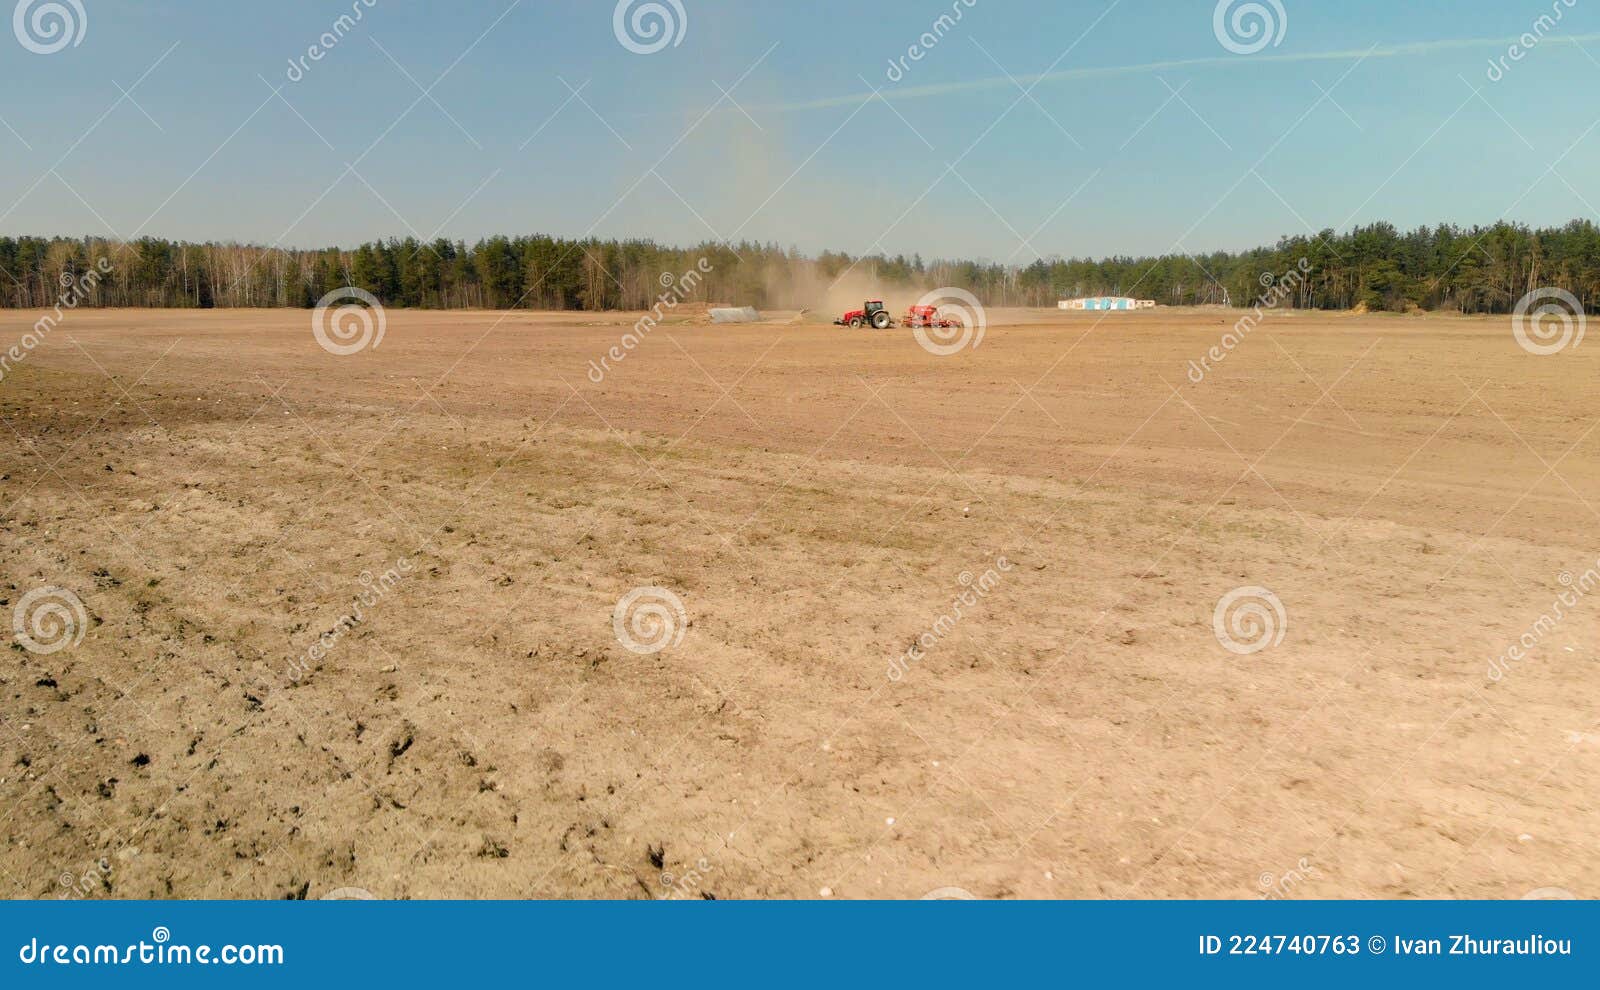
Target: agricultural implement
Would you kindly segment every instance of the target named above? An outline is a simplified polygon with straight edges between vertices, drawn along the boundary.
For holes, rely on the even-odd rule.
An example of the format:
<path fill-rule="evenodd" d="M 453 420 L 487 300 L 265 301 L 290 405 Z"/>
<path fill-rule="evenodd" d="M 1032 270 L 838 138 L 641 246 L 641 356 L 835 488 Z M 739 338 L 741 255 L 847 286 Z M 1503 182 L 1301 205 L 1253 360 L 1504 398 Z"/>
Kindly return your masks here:
<path fill-rule="evenodd" d="M 961 321 L 943 315 L 936 306 L 929 305 L 911 306 L 904 320 L 904 325 L 911 328 L 937 328 L 944 329 L 962 327 Z"/>

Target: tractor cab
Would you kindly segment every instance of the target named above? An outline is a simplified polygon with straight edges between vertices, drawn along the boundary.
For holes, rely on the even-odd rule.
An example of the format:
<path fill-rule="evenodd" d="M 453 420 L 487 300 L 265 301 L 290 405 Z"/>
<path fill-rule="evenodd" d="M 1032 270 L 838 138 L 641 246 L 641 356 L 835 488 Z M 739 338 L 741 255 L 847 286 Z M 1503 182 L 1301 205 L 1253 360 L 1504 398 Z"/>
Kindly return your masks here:
<path fill-rule="evenodd" d="M 839 319 L 834 321 L 835 325 L 848 326 L 852 328 L 867 326 L 877 329 L 887 329 L 894 326 L 894 319 L 882 301 L 864 301 L 862 309 L 848 312 Z"/>

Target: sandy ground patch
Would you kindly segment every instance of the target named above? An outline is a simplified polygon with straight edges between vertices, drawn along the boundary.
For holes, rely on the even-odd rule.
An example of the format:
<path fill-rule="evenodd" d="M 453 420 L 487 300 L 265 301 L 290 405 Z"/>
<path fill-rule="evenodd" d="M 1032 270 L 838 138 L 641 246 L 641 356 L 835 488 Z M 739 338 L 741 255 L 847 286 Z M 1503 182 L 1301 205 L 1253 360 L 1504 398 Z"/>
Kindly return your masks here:
<path fill-rule="evenodd" d="M 1582 575 L 1600 566 L 1600 349 L 1537 358 L 1518 349 L 1505 320 L 1275 314 L 1196 384 L 1188 370 L 1240 314 L 1198 310 L 1127 314 L 995 313 L 980 348 L 938 359 L 901 331 L 874 333 L 787 322 L 729 328 L 669 322 L 595 382 L 589 369 L 633 324 L 624 314 L 391 313 L 381 347 L 344 358 L 322 351 L 305 312 L 76 312 L 0 381 L 0 592 L 5 620 L 36 589 L 63 588 L 82 603 L 81 640 L 49 653 L 14 642 L 0 680 L 0 881 L 17 897 L 314 897 L 355 886 L 381 897 L 916 897 L 951 886 L 985 897 L 1518 897 L 1539 887 L 1599 896 L 1600 601 L 1582 595 Z M 669 591 L 662 652 L 632 652 L 613 628 L 617 601 L 640 587 Z M 1214 628 L 1221 599 L 1263 588 L 1266 649 L 1231 653 Z M 1527 634 L 1536 643 L 1496 681 L 1489 665 Z M 37 314 L 0 315 L 0 343 L 19 340 Z M 1552 603 L 1577 591 L 1579 602 L 1550 624 Z"/>

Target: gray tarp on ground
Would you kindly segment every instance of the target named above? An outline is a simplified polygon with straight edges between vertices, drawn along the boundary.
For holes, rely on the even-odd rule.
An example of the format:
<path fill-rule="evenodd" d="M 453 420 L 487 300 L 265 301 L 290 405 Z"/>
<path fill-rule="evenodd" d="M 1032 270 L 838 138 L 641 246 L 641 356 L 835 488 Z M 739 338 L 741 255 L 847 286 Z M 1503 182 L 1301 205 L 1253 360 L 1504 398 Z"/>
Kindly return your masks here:
<path fill-rule="evenodd" d="M 743 307 L 741 308 L 713 308 L 708 311 L 710 320 L 716 324 L 739 323 L 751 323 L 760 321 L 760 314 L 754 307 Z"/>

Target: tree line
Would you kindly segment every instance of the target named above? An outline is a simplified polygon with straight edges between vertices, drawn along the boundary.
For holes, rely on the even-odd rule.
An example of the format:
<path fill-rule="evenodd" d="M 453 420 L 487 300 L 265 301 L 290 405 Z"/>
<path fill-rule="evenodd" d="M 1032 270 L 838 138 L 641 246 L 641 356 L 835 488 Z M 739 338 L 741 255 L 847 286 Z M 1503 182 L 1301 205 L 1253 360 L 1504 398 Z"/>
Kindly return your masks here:
<path fill-rule="evenodd" d="M 1065 297 L 1128 294 L 1167 305 L 1249 305 L 1306 259 L 1310 271 L 1284 302 L 1297 308 L 1506 312 L 1535 287 L 1562 287 L 1589 307 L 1600 292 L 1600 227 L 1584 219 L 1560 227 L 1536 229 L 1508 222 L 1468 228 L 1445 224 L 1402 232 L 1389 223 L 1282 238 L 1272 247 L 1197 255 L 1042 259 L 1028 266 L 825 252 L 813 258 L 773 244 L 743 243 L 670 247 L 647 240 L 569 239 L 549 236 L 491 237 L 475 242 L 405 238 L 369 242 L 352 249 L 287 250 L 248 245 L 180 242 L 150 237 L 126 243 L 96 238 L 0 237 L 0 308 L 38 309 L 53 306 L 65 287 L 109 257 L 112 271 L 93 286 L 82 306 L 206 308 L 310 307 L 337 289 L 352 285 L 371 293 L 386 306 L 443 309 L 642 310 L 654 304 L 673 277 L 707 262 L 710 269 L 695 291 L 698 299 L 777 309 L 813 306 L 830 283 L 849 277 L 886 289 L 966 288 L 990 306 L 1048 306 Z"/>

